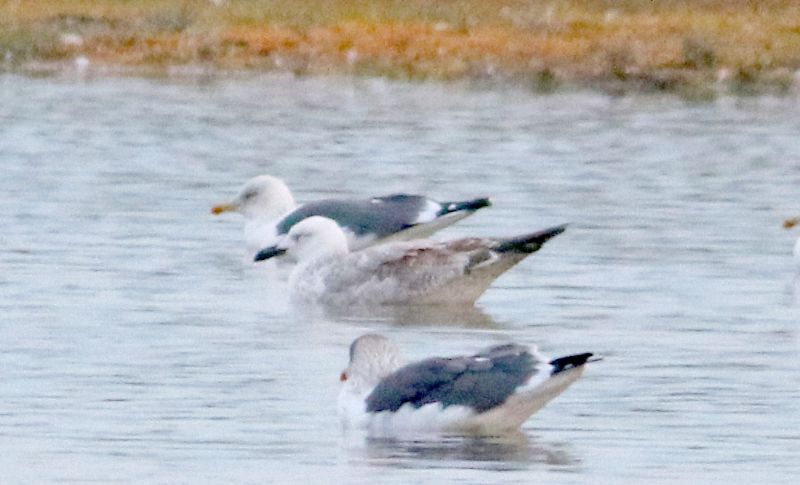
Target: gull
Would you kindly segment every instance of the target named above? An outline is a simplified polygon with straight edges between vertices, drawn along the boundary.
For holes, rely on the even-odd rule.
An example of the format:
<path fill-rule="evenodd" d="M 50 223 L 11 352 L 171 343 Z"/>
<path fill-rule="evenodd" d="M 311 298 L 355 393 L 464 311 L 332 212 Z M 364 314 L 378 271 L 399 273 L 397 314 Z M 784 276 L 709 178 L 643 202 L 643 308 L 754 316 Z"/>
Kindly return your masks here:
<path fill-rule="evenodd" d="M 264 249 L 256 255 L 255 260 L 259 261 L 286 254 L 298 261 L 289 278 L 291 299 L 300 302 L 312 302 L 330 306 L 340 306 L 418 303 L 473 303 L 503 273 L 543 246 L 546 241 L 564 231 L 566 226 L 562 225 L 511 238 L 465 238 L 442 242 L 419 240 L 387 243 L 350 253 L 344 232 L 333 220 L 314 215 L 294 225 L 279 244 Z"/>
<path fill-rule="evenodd" d="M 591 353 L 575 354 L 551 360 L 541 355 L 535 345 L 506 344 L 490 347 L 472 356 L 436 357 L 405 365 L 397 345 L 381 335 L 367 333 L 351 343 L 349 363 L 340 378 L 343 383 L 338 400 L 338 414 L 343 425 L 348 428 L 365 428 L 373 435 L 392 435 L 410 432 L 431 432 L 454 431 L 480 433 L 516 431 L 533 414 L 561 393 L 583 374 L 585 363 L 590 362 Z"/>
<path fill-rule="evenodd" d="M 796 265 L 800 268 L 800 238 L 799 236 L 794 246 L 793 254 Z M 784 220 L 783 227 L 787 229 L 791 229 L 800 223 L 800 217 L 795 217 Z"/>
<path fill-rule="evenodd" d="M 252 258 L 257 251 L 276 242 L 301 220 L 313 216 L 324 216 L 334 220 L 344 229 L 350 250 L 355 251 L 389 239 L 404 240 L 428 237 L 437 231 L 455 223 L 484 207 L 490 206 L 491 202 L 487 197 L 461 201 L 440 202 L 421 195 L 395 194 L 367 199 L 325 199 L 304 204 L 298 207 L 289 189 L 281 179 L 267 175 L 260 175 L 247 181 L 232 201 L 216 205 L 210 210 L 216 215 L 228 212 L 238 212 L 245 217 L 244 236 L 248 260 Z"/>
<path fill-rule="evenodd" d="M 267 175 L 261 175 L 248 180 L 243 186 L 236 197 L 229 202 L 216 205 L 211 209 L 213 214 L 217 215 L 227 212 L 238 212 L 245 218 L 244 235 L 246 250 L 245 257 L 248 259 L 267 243 L 275 237 L 274 223 L 296 208 L 296 203 L 289 189 L 283 181 L 275 177 Z"/>

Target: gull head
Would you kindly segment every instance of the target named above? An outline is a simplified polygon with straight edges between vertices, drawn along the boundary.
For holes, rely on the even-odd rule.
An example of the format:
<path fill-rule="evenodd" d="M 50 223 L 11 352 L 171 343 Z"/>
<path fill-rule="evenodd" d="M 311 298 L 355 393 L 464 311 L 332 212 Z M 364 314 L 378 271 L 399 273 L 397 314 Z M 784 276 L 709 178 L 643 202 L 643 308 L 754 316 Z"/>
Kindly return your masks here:
<path fill-rule="evenodd" d="M 374 387 L 384 378 L 404 365 L 400 350 L 394 342 L 385 337 L 375 334 L 366 334 L 354 340 L 350 347 L 350 357 L 348 366 L 342 373 L 340 379 L 345 385 L 361 392 L 370 390 Z"/>
<path fill-rule="evenodd" d="M 240 190 L 238 194 L 232 201 L 212 207 L 211 212 L 216 215 L 226 212 L 239 212 L 248 220 L 262 219 L 273 220 L 283 217 L 287 213 L 295 209 L 296 205 L 291 192 L 283 181 L 276 177 L 268 175 L 260 175 L 247 181 Z"/>
<path fill-rule="evenodd" d="M 794 245 L 793 254 L 796 265 L 800 271 L 800 238 L 798 238 Z M 800 217 L 795 217 L 784 220 L 783 227 L 787 229 L 790 229 L 800 224 Z"/>
<path fill-rule="evenodd" d="M 285 254 L 300 262 L 323 256 L 347 254 L 349 252 L 347 239 L 345 234 L 335 221 L 321 216 L 312 216 L 301 221 L 294 225 L 278 244 L 261 250 L 255 257 L 254 261 L 260 261 Z"/>

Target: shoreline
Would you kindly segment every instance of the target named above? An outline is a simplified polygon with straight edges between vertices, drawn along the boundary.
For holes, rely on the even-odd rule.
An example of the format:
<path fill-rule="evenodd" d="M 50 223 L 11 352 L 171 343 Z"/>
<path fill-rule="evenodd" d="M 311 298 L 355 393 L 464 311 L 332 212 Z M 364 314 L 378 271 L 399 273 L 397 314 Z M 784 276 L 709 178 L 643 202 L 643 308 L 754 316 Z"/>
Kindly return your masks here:
<path fill-rule="evenodd" d="M 469 81 L 490 84 L 513 84 L 542 93 L 579 88 L 622 94 L 629 92 L 673 93 L 687 98 L 706 99 L 721 95 L 800 94 L 800 3 L 789 0 L 766 0 L 756 7 L 744 0 L 697 0 L 689 3 L 658 0 L 536 2 L 459 0 L 438 2 L 376 0 L 363 2 L 309 0 L 303 7 L 266 0 L 206 0 L 109 2 L 100 0 L 45 0 L 23 9 L 21 0 L 5 1 L 0 8 L 0 72 L 34 73 L 67 69 L 139 73 L 165 73 L 182 69 L 216 72 L 288 72 L 298 75 L 338 75 L 410 80 Z"/>

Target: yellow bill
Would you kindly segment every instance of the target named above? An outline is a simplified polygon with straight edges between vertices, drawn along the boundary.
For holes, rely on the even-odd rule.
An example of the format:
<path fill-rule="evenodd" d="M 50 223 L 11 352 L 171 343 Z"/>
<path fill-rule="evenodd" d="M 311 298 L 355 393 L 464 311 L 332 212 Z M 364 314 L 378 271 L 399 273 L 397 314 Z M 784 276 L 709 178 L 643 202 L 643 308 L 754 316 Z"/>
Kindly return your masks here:
<path fill-rule="evenodd" d="M 217 215 L 221 214 L 225 212 L 234 212 L 238 210 L 239 206 L 234 203 L 223 203 L 218 205 L 213 206 L 211 209 L 212 214 Z"/>

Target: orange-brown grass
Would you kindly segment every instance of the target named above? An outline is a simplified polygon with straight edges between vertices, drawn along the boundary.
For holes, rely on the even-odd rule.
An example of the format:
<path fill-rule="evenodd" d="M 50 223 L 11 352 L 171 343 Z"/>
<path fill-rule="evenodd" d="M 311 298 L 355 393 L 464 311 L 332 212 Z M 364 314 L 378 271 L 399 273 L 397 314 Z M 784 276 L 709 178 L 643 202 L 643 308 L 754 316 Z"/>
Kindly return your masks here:
<path fill-rule="evenodd" d="M 0 0 L 0 58 L 8 70 L 35 62 L 67 60 L 81 54 L 96 64 L 157 67 L 179 64 L 204 64 L 223 69 L 283 69 L 301 73 L 348 73 L 433 79 L 494 78 L 533 82 L 611 83 L 648 89 L 672 89 L 721 83 L 735 89 L 759 86 L 785 89 L 791 86 L 800 64 L 800 3 L 796 0 L 616 0 L 516 1 L 502 0 L 384 0 L 362 1 L 328 0 L 225 0 L 218 6 L 207 0 L 162 1 L 158 0 Z"/>

